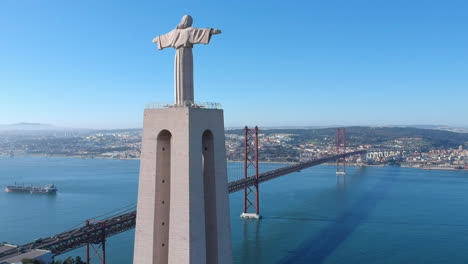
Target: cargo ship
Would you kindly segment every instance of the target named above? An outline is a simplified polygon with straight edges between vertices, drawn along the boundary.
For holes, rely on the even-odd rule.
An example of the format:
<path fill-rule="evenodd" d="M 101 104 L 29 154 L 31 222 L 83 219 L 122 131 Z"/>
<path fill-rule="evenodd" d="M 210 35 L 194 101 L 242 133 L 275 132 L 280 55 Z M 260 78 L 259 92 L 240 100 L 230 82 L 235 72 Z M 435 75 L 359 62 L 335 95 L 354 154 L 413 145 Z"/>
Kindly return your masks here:
<path fill-rule="evenodd" d="M 43 187 L 44 186 L 32 186 L 34 185 L 27 186 L 23 185 L 19 185 L 15 184 L 16 185 L 6 186 L 5 191 L 8 192 L 21 192 L 34 194 L 38 193 L 39 194 L 54 194 L 56 193 L 58 189 L 57 188 L 54 184 L 50 184 Z"/>

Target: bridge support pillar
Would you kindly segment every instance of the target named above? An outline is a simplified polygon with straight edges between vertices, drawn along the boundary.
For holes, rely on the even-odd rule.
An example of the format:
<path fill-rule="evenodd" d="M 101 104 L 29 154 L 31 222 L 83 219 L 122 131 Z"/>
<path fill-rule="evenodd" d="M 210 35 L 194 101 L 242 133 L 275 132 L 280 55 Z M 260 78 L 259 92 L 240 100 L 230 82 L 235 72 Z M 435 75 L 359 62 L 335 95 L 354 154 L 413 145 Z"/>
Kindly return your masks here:
<path fill-rule="evenodd" d="M 337 128 L 336 133 L 336 155 L 341 155 L 346 153 L 346 133 L 345 128 Z M 342 158 L 338 158 L 336 161 L 336 173 L 337 177 L 344 176 L 342 177 L 346 176 L 346 159 L 347 158 L 343 157 Z M 337 181 L 339 180 L 338 178 Z"/>
<path fill-rule="evenodd" d="M 102 240 L 98 241 L 89 241 L 86 245 L 86 264 L 91 264 L 91 260 L 96 256 L 99 261 L 99 263 L 104 264 L 106 264 L 106 245 L 105 247 L 106 242 L 105 223 L 98 221 L 87 220 L 86 223 L 87 226 L 91 225 L 91 222 L 95 222 L 99 225 L 101 225 Z M 101 254 L 99 254 L 99 249 L 101 249 Z"/>
<path fill-rule="evenodd" d="M 259 170 L 258 159 L 259 155 L 258 146 L 258 129 L 257 125 L 254 129 L 249 129 L 246 125 L 243 132 L 245 137 L 244 142 L 244 179 L 248 178 L 250 173 L 249 168 L 254 169 L 255 179 L 255 185 L 244 188 L 244 209 L 241 218 L 248 219 L 261 219 L 260 212 L 259 189 Z"/>

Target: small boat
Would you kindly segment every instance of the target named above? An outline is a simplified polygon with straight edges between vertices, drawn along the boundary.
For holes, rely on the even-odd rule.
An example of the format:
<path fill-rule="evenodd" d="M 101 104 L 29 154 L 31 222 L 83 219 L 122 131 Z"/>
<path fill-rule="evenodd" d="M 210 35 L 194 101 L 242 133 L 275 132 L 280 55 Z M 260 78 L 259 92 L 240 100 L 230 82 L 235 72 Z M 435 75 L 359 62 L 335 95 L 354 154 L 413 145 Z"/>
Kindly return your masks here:
<path fill-rule="evenodd" d="M 35 186 L 31 185 L 29 186 L 21 185 L 17 185 L 15 182 L 15 185 L 6 186 L 5 191 L 8 192 L 21 192 L 35 194 L 54 194 L 56 193 L 58 189 L 57 188 L 54 184 L 50 184 L 43 187 L 44 186 Z"/>

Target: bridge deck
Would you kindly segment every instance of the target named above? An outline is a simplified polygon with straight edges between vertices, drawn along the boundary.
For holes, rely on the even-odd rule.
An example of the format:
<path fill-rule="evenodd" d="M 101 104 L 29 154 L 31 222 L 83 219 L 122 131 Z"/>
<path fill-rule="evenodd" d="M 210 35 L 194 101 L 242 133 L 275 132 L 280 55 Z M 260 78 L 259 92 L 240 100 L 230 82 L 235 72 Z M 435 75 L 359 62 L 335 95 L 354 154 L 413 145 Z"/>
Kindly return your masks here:
<path fill-rule="evenodd" d="M 341 158 L 354 155 L 366 153 L 365 149 L 360 151 L 356 151 L 328 157 L 313 160 L 292 165 L 263 173 L 259 174 L 259 183 L 265 182 L 282 176 L 308 168 L 314 166 Z M 229 193 L 236 192 L 242 190 L 247 187 L 255 184 L 255 175 L 248 178 L 235 181 L 229 183 L 228 186 Z"/>

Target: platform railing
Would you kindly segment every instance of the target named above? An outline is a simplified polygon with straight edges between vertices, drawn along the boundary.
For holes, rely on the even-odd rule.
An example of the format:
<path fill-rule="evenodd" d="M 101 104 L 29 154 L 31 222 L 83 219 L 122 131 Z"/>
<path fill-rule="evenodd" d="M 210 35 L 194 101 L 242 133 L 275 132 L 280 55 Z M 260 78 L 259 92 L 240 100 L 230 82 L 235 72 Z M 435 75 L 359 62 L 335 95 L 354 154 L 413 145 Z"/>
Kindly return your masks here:
<path fill-rule="evenodd" d="M 212 109 L 222 109 L 222 105 L 220 103 L 210 102 L 190 101 L 186 101 L 182 104 L 178 104 L 163 102 L 156 102 L 148 103 L 145 108 L 148 109 L 173 108 L 171 107 L 189 107 L 193 108 Z"/>

